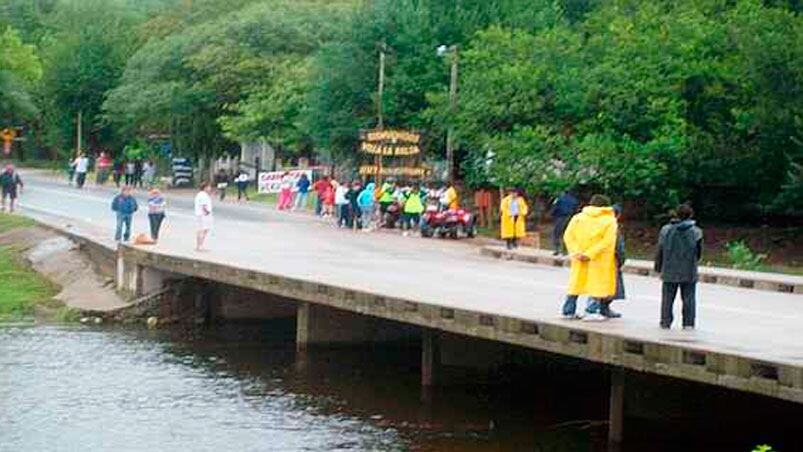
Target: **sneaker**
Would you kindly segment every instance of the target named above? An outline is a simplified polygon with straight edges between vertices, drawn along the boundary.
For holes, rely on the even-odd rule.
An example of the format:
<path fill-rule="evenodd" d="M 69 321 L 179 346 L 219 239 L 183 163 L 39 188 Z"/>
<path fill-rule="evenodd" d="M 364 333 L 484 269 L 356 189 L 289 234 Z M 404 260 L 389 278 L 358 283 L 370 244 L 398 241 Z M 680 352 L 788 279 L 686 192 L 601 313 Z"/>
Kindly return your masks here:
<path fill-rule="evenodd" d="M 600 313 L 605 317 L 608 318 L 621 318 L 622 316 L 621 314 L 611 309 L 608 309 Z"/>
<path fill-rule="evenodd" d="M 683 326 L 682 329 L 687 331 L 691 331 L 695 330 L 695 327 L 693 326 L 685 325 L 687 326 Z"/>
<path fill-rule="evenodd" d="M 585 321 L 602 321 L 607 320 L 607 318 L 601 314 L 597 313 L 589 313 L 582 319 Z"/>
<path fill-rule="evenodd" d="M 666 330 L 667 330 L 671 329 L 671 326 L 669 325 L 664 324 L 660 324 L 660 328 Z"/>
<path fill-rule="evenodd" d="M 560 252 L 556 250 L 557 251 L 553 251 L 552 256 L 559 256 L 560 254 Z"/>
<path fill-rule="evenodd" d="M 562 318 L 565 320 L 581 320 L 583 317 L 577 314 L 562 314 Z"/>

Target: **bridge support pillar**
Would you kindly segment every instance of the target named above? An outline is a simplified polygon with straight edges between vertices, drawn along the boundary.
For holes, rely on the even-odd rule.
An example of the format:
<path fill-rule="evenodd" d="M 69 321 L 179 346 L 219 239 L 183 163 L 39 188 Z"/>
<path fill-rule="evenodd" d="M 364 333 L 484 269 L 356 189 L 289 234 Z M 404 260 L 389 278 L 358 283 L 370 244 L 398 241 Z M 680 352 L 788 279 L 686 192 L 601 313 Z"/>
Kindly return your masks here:
<path fill-rule="evenodd" d="M 624 413 L 625 369 L 620 367 L 614 367 L 611 372 L 611 383 L 609 409 L 609 426 L 608 441 L 610 450 L 614 451 L 619 449 L 623 439 Z"/>
<path fill-rule="evenodd" d="M 391 342 L 405 340 L 416 336 L 417 329 L 411 326 L 345 311 L 330 307 L 307 302 L 299 302 L 297 313 L 297 327 L 296 334 L 297 350 L 302 351 L 313 345 L 342 345 L 383 342 Z"/>
<path fill-rule="evenodd" d="M 436 368 L 439 363 L 439 336 L 438 332 L 430 329 L 423 329 L 422 334 L 421 372 L 421 383 L 423 387 L 427 388 L 434 386 L 436 375 Z"/>

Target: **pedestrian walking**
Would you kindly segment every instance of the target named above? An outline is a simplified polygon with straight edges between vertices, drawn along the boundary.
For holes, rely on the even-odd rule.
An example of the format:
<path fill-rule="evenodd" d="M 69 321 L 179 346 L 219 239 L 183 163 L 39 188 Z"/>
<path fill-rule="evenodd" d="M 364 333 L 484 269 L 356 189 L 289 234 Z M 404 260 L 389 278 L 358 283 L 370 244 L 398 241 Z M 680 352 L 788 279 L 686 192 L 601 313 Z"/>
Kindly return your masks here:
<path fill-rule="evenodd" d="M 673 306 L 679 288 L 682 300 L 682 324 L 684 329 L 691 329 L 695 328 L 696 308 L 696 286 L 698 279 L 698 265 L 702 255 L 703 232 L 693 219 L 694 213 L 692 208 L 684 203 L 676 211 L 676 216 L 667 224 L 663 226 L 660 232 L 655 262 L 654 270 L 661 274 L 662 284 L 662 297 L 660 327 L 669 330 L 673 321 Z"/>
<path fill-rule="evenodd" d="M 143 188 L 143 162 L 141 158 L 134 159 L 134 174 L 133 179 L 134 179 L 133 183 L 134 187 Z"/>
<path fill-rule="evenodd" d="M 131 227 L 133 215 L 138 209 L 137 201 L 131 194 L 131 187 L 126 185 L 122 188 L 120 193 L 113 198 L 111 208 L 116 214 L 116 224 L 115 241 L 119 242 L 122 240 L 128 242 L 131 235 Z"/>
<path fill-rule="evenodd" d="M 154 242 L 158 242 L 160 229 L 166 213 L 166 201 L 160 190 L 154 188 L 149 191 L 148 202 L 148 213 L 151 236 Z"/>
<path fill-rule="evenodd" d="M 143 165 L 143 171 L 144 183 L 147 188 L 151 188 L 155 185 L 156 171 L 156 167 L 155 163 L 151 160 L 146 160 Z"/>
<path fill-rule="evenodd" d="M 371 182 L 366 185 L 366 186 L 360 193 L 357 199 L 361 220 L 361 226 L 364 231 L 370 231 L 372 227 L 372 218 L 374 213 L 375 199 L 375 184 Z"/>
<path fill-rule="evenodd" d="M 322 217 L 330 217 L 334 216 L 334 208 L 335 188 L 337 184 L 337 181 L 333 179 L 330 179 L 328 184 L 324 188 L 322 196 Z"/>
<path fill-rule="evenodd" d="M 89 159 L 82 153 L 77 156 L 74 162 L 76 178 L 76 184 L 79 189 L 83 188 L 86 181 L 86 176 L 88 171 L 89 165 Z"/>
<path fill-rule="evenodd" d="M 220 201 L 224 201 L 226 195 L 227 189 L 229 182 L 229 177 L 227 172 L 221 167 L 215 177 L 216 188 L 219 194 Z"/>
<path fill-rule="evenodd" d="M 244 198 L 247 202 L 249 199 L 247 193 L 247 189 L 250 179 L 248 173 L 242 170 L 235 179 L 235 183 L 237 187 L 238 193 L 237 198 L 239 202 Z"/>
<path fill-rule="evenodd" d="M 335 189 L 335 206 L 337 214 L 337 227 L 343 227 L 348 226 L 350 222 L 349 207 L 349 202 L 347 195 L 349 191 L 349 186 L 345 183 L 337 185 Z"/>
<path fill-rule="evenodd" d="M 77 156 L 76 159 L 70 159 L 68 162 L 67 174 L 68 176 L 68 185 L 72 185 L 74 181 L 75 177 L 75 171 Z"/>
<path fill-rule="evenodd" d="M 553 230 L 552 234 L 553 256 L 565 255 L 564 240 L 564 233 L 571 217 L 573 216 L 579 205 L 577 198 L 571 192 L 563 192 L 554 202 L 551 212 L 551 216 L 553 220 Z"/>
<path fill-rule="evenodd" d="M 111 159 L 105 152 L 101 152 L 97 158 L 96 169 L 96 184 L 100 186 L 104 185 L 108 179 L 110 168 L 111 170 L 112 163 Z"/>
<path fill-rule="evenodd" d="M 135 182 L 135 175 L 136 169 L 134 161 L 129 159 L 125 163 L 125 167 L 124 174 L 125 178 L 124 183 L 129 186 L 133 186 Z"/>
<path fill-rule="evenodd" d="M 414 184 L 410 191 L 404 194 L 403 207 L 404 221 L 405 229 L 404 235 L 409 235 L 410 230 L 418 230 L 420 225 L 421 216 L 424 211 L 424 203 L 419 184 Z"/>
<path fill-rule="evenodd" d="M 316 192 L 315 215 L 320 217 L 324 211 L 324 207 L 323 203 L 325 191 L 327 190 L 327 187 L 331 187 L 331 183 L 328 176 L 324 176 L 321 178 L 312 185 L 312 189 Z"/>
<path fill-rule="evenodd" d="M 502 199 L 500 206 L 501 238 L 506 242 L 506 246 L 509 251 L 518 247 L 518 240 L 526 236 L 526 217 L 529 212 L 529 208 L 524 198 L 518 189 L 513 188 L 509 190 L 508 195 Z"/>
<path fill-rule="evenodd" d="M 293 210 L 306 210 L 307 206 L 308 197 L 311 183 L 306 173 L 302 173 L 297 182 L 296 183 L 296 195 L 294 203 Z"/>
<path fill-rule="evenodd" d="M 349 214 L 347 226 L 350 228 L 355 228 L 362 229 L 362 224 L 361 213 L 359 205 L 359 197 L 362 191 L 361 182 L 355 179 L 352 183 L 346 195 L 346 197 L 349 202 L 348 210 Z"/>
<path fill-rule="evenodd" d="M 213 228 L 214 222 L 212 200 L 211 196 L 212 188 L 209 182 L 202 182 L 199 191 L 196 196 L 194 202 L 194 211 L 196 218 L 197 227 L 196 240 L 196 251 L 205 251 L 206 242 L 210 231 Z"/>
<path fill-rule="evenodd" d="M 563 318 L 572 319 L 580 318 L 576 313 L 577 298 L 581 295 L 588 295 L 591 300 L 590 309 L 596 302 L 613 297 L 616 291 L 616 275 L 615 252 L 617 236 L 617 222 L 608 197 L 601 195 L 594 195 L 588 205 L 570 219 L 564 235 L 564 240 L 571 259 L 571 267 L 568 294 L 562 308 Z M 602 320 L 606 318 L 603 313 L 587 309 L 586 318 L 590 320 Z"/>
<path fill-rule="evenodd" d="M 13 213 L 15 209 L 15 203 L 19 193 L 21 193 L 24 185 L 19 175 L 16 171 L 13 165 L 9 163 L 5 167 L 3 172 L 0 176 L 0 186 L 2 189 L 2 211 L 6 212 L 6 199 L 9 198 L 9 213 Z"/>
<path fill-rule="evenodd" d="M 280 182 L 280 190 L 278 204 L 278 210 L 287 210 L 291 208 L 293 199 L 292 195 L 293 183 L 292 177 L 290 176 L 289 172 L 285 172 L 282 176 Z"/>
<path fill-rule="evenodd" d="M 120 188 L 121 180 L 123 176 L 124 170 L 124 164 L 120 159 L 114 162 L 112 171 L 113 175 L 113 180 L 117 188 Z"/>

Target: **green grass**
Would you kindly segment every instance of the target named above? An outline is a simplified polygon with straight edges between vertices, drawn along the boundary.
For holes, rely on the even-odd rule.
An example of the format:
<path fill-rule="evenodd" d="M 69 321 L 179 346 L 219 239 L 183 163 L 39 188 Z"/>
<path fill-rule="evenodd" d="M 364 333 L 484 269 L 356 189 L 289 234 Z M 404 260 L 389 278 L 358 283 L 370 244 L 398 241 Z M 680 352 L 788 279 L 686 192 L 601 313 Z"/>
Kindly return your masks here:
<path fill-rule="evenodd" d="M 8 232 L 12 230 L 22 228 L 31 227 L 35 225 L 34 221 L 22 216 L 15 215 L 11 215 L 0 213 L 0 234 Z"/>
<path fill-rule="evenodd" d="M 52 297 L 58 292 L 53 285 L 23 263 L 18 250 L 4 245 L 0 250 L 0 320 L 18 320 L 33 315 L 35 306 L 39 304 L 52 305 Z"/>
<path fill-rule="evenodd" d="M 0 321 L 13 321 L 32 316 L 37 305 L 46 306 L 50 308 L 58 308 L 58 303 L 53 302 L 53 297 L 57 292 L 57 288 L 51 283 L 26 265 L 22 258 L 20 249 L 13 246 L 0 246 Z M 34 221 L 14 215 L 0 214 L 0 234 L 22 228 L 33 227 Z"/>

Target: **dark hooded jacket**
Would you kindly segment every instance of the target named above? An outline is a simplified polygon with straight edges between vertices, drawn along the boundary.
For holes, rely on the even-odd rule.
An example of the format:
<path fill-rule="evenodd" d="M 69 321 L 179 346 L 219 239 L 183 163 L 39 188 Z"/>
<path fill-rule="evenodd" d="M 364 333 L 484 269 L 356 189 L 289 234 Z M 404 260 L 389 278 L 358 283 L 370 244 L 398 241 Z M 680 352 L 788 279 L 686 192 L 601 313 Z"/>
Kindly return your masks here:
<path fill-rule="evenodd" d="M 698 263 L 701 257 L 703 232 L 692 219 L 682 221 L 676 221 L 666 225 L 661 229 L 654 268 L 656 272 L 661 273 L 662 280 L 666 282 L 696 282 L 698 278 Z"/>

